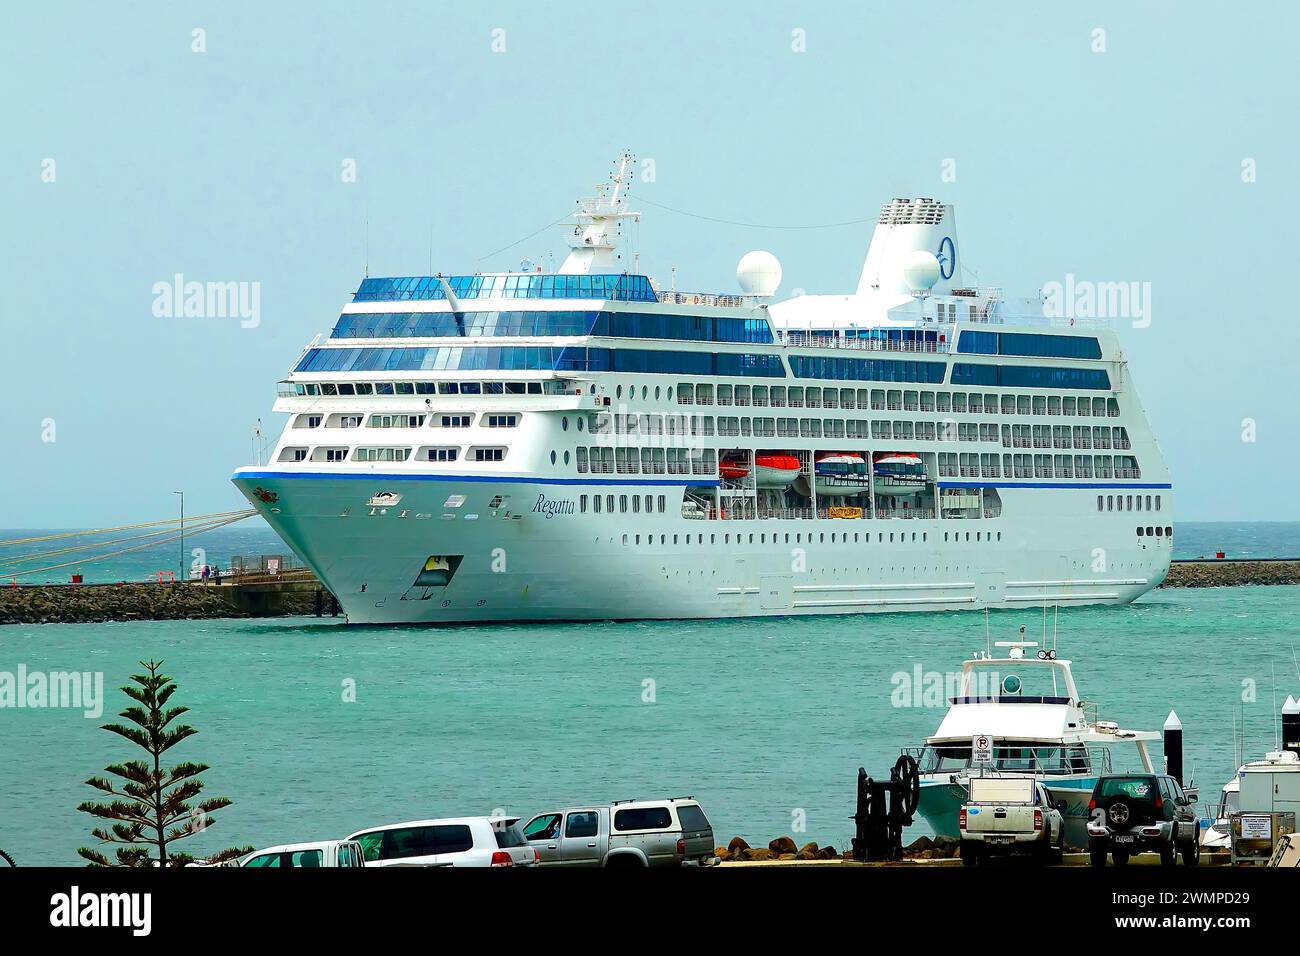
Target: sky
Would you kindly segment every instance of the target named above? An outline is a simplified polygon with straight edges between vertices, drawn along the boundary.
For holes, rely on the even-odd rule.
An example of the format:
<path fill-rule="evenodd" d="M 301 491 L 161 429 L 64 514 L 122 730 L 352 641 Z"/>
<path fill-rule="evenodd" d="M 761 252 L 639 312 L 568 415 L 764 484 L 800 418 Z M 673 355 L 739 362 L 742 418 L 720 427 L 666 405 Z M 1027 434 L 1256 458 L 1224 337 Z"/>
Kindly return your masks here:
<path fill-rule="evenodd" d="M 735 263 L 748 249 L 770 249 L 784 265 L 783 291 L 851 292 L 880 206 L 892 196 L 928 196 L 955 204 L 968 277 L 1022 296 L 1072 275 L 1088 281 L 1150 283 L 1150 325 L 1118 325 L 1133 377 L 1174 475 L 1178 517 L 1189 520 L 1297 520 L 1300 506 L 1288 478 L 1300 465 L 1294 367 L 1298 323 L 1291 310 L 1300 140 L 1295 40 L 1300 10 L 1294 3 L 817 3 L 656 3 L 59 3 L 9 5 L 0 16 L 0 321 L 0 433 L 8 458 L 0 476 L 0 527 L 92 527 L 169 517 L 182 489 L 191 515 L 244 506 L 228 476 L 251 459 L 257 419 L 273 439 L 283 420 L 270 412 L 277 386 L 311 338 L 331 327 L 363 276 L 504 270 L 563 258 L 562 230 L 546 228 L 603 179 L 623 148 L 650 162 L 632 191 L 646 217 L 634 230 L 642 270 L 683 290 L 735 291 Z M 154 289 L 176 276 L 258 289 L 257 321 L 161 313 Z M 833 228 L 776 229 L 851 220 L 867 221 Z"/>

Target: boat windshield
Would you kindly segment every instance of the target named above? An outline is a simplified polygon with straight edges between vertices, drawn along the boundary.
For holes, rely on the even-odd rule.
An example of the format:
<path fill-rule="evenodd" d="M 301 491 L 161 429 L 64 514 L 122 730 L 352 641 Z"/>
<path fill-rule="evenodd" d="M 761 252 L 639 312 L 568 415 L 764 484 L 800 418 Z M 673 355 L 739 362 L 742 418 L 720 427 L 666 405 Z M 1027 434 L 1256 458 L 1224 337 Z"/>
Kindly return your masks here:
<path fill-rule="evenodd" d="M 926 477 L 925 466 L 919 461 L 913 462 L 876 462 L 875 467 L 876 473 L 883 476 L 906 477 Z"/>
<path fill-rule="evenodd" d="M 967 683 L 965 687 L 960 686 L 950 694 L 950 703 L 1012 702 L 1068 704 L 1070 699 L 1064 696 L 1067 690 L 1058 665 L 1032 660 L 1021 662 L 982 662 L 973 664 L 966 675 Z"/>
<path fill-rule="evenodd" d="M 1226 818 L 1232 813 L 1240 810 L 1240 794 L 1238 790 L 1229 790 L 1225 789 L 1222 794 L 1222 798 L 1218 813 L 1218 818 Z"/>
<path fill-rule="evenodd" d="M 822 461 L 817 464 L 817 469 L 824 474 L 837 475 L 865 475 L 865 462 L 833 461 Z"/>
<path fill-rule="evenodd" d="M 1087 747 L 1083 745 L 1039 745 L 1013 744 L 994 748 L 992 764 L 983 764 L 985 768 L 996 771 L 1060 775 L 1109 773 L 1110 753 L 1107 747 Z M 919 748 L 903 751 L 916 759 L 921 773 L 964 772 L 972 766 L 971 746 L 957 744 Z"/>

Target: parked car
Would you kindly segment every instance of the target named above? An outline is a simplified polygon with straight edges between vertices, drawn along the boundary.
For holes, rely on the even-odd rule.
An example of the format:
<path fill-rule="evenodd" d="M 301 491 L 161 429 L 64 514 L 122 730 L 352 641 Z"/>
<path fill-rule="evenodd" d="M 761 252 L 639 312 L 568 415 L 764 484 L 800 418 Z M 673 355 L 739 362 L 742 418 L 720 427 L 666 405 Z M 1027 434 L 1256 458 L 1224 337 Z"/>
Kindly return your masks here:
<path fill-rule="evenodd" d="M 364 867 L 364 860 L 361 846 L 350 839 L 346 841 L 321 841 L 279 845 L 256 851 L 241 857 L 237 865 L 247 867 L 312 868 L 323 867 Z"/>
<path fill-rule="evenodd" d="M 537 863 L 537 853 L 524 838 L 518 827 L 518 818 L 477 816 L 414 821 L 367 828 L 352 834 L 348 839 L 360 843 L 366 866 L 442 866 L 467 867 L 532 866 Z"/>
<path fill-rule="evenodd" d="M 959 812 L 960 854 L 963 864 L 974 865 L 986 862 L 989 856 L 997 854 L 1029 853 L 1042 862 L 1061 862 L 1064 851 L 1064 820 L 1047 791 L 1039 781 L 1025 777 L 972 777 L 968 797 Z"/>
<path fill-rule="evenodd" d="M 1105 866 L 1107 852 L 1117 866 L 1126 865 L 1131 856 L 1145 852 L 1158 852 L 1162 865 L 1173 866 L 1180 852 L 1185 865 L 1197 865 L 1200 854 L 1200 823 L 1194 811 L 1195 793 L 1187 794 L 1173 776 L 1157 774 L 1110 774 L 1101 776 L 1095 786 L 1089 805 L 1090 818 L 1087 827 L 1092 866 Z"/>
<path fill-rule="evenodd" d="M 717 862 L 712 827 L 698 802 L 688 797 L 642 801 L 624 801 L 608 804 L 547 811 L 534 816 L 523 828 L 524 837 L 537 852 L 541 866 L 596 867 L 651 867 L 711 865 Z"/>

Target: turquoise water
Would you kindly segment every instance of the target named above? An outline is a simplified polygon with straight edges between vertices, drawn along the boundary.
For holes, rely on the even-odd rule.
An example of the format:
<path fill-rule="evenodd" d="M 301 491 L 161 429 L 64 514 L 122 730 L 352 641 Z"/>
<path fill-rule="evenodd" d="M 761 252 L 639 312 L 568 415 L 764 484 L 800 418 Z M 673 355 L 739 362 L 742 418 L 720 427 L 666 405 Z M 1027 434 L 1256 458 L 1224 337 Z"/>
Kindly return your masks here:
<path fill-rule="evenodd" d="M 188 536 L 183 549 L 170 530 L 159 536 L 167 540 L 156 545 L 157 538 L 138 538 L 153 532 L 147 529 L 97 536 L 81 536 L 20 545 L 5 545 L 7 541 L 60 533 L 56 531 L 22 530 L 0 530 L 0 583 L 7 583 L 14 572 L 50 570 L 18 577 L 19 583 L 66 583 L 79 571 L 87 582 L 156 581 L 159 572 L 179 574 L 183 554 L 187 566 L 207 564 L 230 568 L 234 556 L 282 555 L 288 561 L 296 560 L 274 533 L 259 517 L 201 534 Z M 1175 527 L 1174 558 L 1212 557 L 1222 549 L 1229 558 L 1300 557 L 1300 522 L 1179 522 Z M 97 560 L 90 558 L 126 550 L 130 552 Z M 62 551 L 37 560 L 22 560 L 53 551 Z M 75 551 L 88 544 L 99 546 Z"/>
<path fill-rule="evenodd" d="M 783 834 L 847 846 L 858 765 L 880 774 L 938 724 L 943 709 L 892 707 L 893 674 L 914 668 L 946 673 L 984 642 L 984 617 L 970 612 L 750 621 L 363 629 L 312 619 L 0 627 L 0 670 L 103 670 L 110 705 L 98 721 L 69 710 L 0 709 L 0 844 L 23 863 L 73 864 L 92 824 L 75 806 L 95 793 L 82 782 L 110 762 L 135 756 L 123 740 L 96 728 L 126 701 L 116 689 L 145 655 L 165 659 L 198 733 L 173 754 L 210 763 L 209 790 L 234 799 L 198 848 L 343 836 L 362 826 L 411 818 L 505 810 L 522 816 L 560 805 L 635 796 L 692 794 L 703 800 L 722 842 L 736 834 L 761 843 Z M 1300 587 L 1157 591 L 1132 606 L 1073 610 L 1060 616 L 1061 655 L 1075 659 L 1080 692 L 1125 727 L 1158 730 L 1172 705 L 1186 725 L 1188 758 L 1208 796 L 1234 772 L 1231 721 L 1246 679 L 1258 682 L 1258 702 L 1247 705 L 1251 753 L 1266 750 L 1272 738 L 1270 667 L 1276 667 L 1278 694 L 1300 692 L 1290 648 L 1300 644 Z M 1028 611 L 992 614 L 993 639 L 1012 638 L 1022 622 L 1033 638 L 1042 614 Z M 340 699 L 347 679 L 356 681 L 357 702 Z M 801 811 L 807 822 L 802 834 L 792 824 Z"/>

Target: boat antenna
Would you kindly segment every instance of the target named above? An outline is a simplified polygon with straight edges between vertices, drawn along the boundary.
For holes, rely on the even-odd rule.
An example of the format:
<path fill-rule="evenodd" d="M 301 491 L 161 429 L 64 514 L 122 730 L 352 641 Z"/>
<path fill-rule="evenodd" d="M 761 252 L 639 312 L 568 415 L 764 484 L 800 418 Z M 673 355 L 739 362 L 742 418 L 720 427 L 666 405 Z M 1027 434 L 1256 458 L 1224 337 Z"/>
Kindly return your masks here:
<path fill-rule="evenodd" d="M 1241 706 L 1242 720 L 1241 747 L 1242 747 L 1241 758 L 1239 761 L 1239 766 L 1244 763 L 1244 754 L 1247 747 L 1247 732 L 1246 717 L 1243 703 Z"/>
<path fill-rule="evenodd" d="M 368 238 L 368 217 L 366 217 L 364 221 L 364 277 L 368 278 L 369 273 L 368 266 L 368 255 L 369 251 Z"/>
<path fill-rule="evenodd" d="M 1279 717 L 1277 704 L 1277 700 L 1275 670 L 1275 665 L 1270 662 L 1270 670 L 1272 689 L 1272 721 L 1275 738 L 1275 745 L 1273 749 L 1276 751 L 1281 749 L 1278 723 Z"/>

